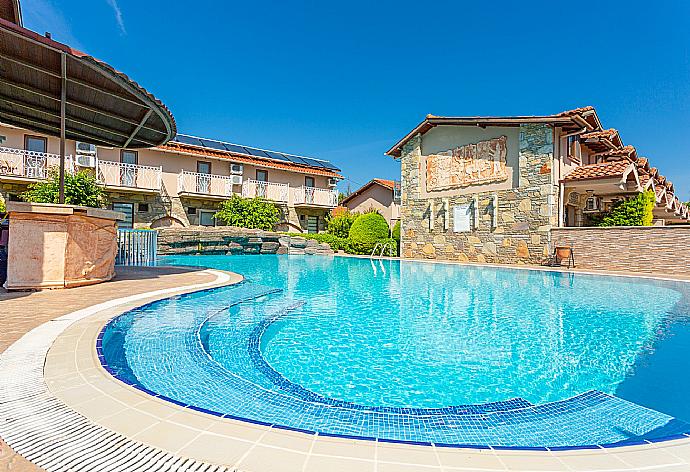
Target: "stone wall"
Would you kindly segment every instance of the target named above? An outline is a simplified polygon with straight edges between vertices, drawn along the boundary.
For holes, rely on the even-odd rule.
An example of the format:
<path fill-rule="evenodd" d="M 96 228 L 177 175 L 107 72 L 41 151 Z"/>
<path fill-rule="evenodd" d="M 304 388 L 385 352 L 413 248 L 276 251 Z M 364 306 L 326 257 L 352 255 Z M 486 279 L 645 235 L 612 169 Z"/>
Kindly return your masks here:
<path fill-rule="evenodd" d="M 511 189 L 487 192 L 482 192 L 482 186 L 476 186 L 476 193 L 443 197 L 422 197 L 420 189 L 424 183 L 425 173 L 422 167 L 421 137 L 417 136 L 406 144 L 401 157 L 402 197 L 401 219 L 402 223 L 402 257 L 501 263 L 540 263 L 547 252 L 550 228 L 558 222 L 558 188 L 552 177 L 553 147 L 550 127 L 541 124 L 520 126 L 519 139 L 519 167 L 518 180 Z M 453 206 L 471 203 L 476 195 L 478 201 L 479 225 L 468 232 L 453 233 Z M 495 194 L 498 202 L 497 221 L 493 224 L 494 213 L 492 204 Z M 434 208 L 433 229 L 429 229 L 429 210 L 431 204 Z M 448 199 L 448 216 L 443 210 L 445 199 Z M 444 228 L 447 217 L 449 230 Z"/>
<path fill-rule="evenodd" d="M 616 227 L 600 228 L 596 227 L 560 228 L 552 229 L 552 240 L 554 245 L 572 245 L 577 268 L 601 270 L 628 271 L 661 274 L 669 276 L 677 275 L 690 276 L 690 265 L 687 260 L 687 253 L 690 246 L 690 226 L 654 226 L 652 227 Z"/>
<path fill-rule="evenodd" d="M 192 227 L 188 228 L 167 228 L 158 230 L 158 255 L 198 254 L 297 254 L 320 255 L 332 255 L 333 252 L 328 244 L 306 239 L 301 237 L 289 236 L 277 233 L 230 227 Z"/>

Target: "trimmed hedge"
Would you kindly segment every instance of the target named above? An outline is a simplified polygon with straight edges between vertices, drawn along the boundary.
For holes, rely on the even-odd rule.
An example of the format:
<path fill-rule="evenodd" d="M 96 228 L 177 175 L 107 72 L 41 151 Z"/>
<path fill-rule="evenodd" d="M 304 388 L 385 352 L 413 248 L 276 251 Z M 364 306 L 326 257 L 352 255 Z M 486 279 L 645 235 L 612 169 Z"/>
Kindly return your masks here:
<path fill-rule="evenodd" d="M 358 254 L 370 254 L 377 242 L 389 239 L 389 228 L 388 224 L 383 216 L 377 213 L 365 213 L 357 218 L 352 225 L 350 229 L 349 238 L 353 246 L 354 251 Z"/>
<path fill-rule="evenodd" d="M 394 226 L 392 230 L 392 237 L 395 241 L 399 243 L 400 242 L 401 230 L 401 224 L 399 220 L 398 220 Z"/>

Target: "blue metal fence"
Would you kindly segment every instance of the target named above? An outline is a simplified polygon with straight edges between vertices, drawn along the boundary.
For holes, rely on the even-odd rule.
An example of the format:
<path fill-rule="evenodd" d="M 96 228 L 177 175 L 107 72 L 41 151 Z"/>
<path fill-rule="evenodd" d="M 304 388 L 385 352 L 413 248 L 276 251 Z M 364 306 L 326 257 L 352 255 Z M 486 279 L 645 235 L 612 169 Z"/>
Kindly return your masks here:
<path fill-rule="evenodd" d="M 153 230 L 144 230 L 118 229 L 118 250 L 116 260 L 116 265 L 131 266 L 137 266 L 154 265 L 157 257 L 157 231 Z"/>

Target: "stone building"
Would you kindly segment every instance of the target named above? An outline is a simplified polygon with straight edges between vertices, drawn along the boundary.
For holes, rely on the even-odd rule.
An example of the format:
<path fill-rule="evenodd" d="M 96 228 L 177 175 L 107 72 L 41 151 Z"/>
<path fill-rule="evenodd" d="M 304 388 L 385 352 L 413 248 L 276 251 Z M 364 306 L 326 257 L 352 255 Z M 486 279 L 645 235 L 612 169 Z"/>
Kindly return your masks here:
<path fill-rule="evenodd" d="M 403 257 L 503 263 L 539 263 L 552 251 L 551 228 L 586 225 L 588 213 L 605 211 L 616 200 L 652 188 L 657 192 L 657 215 L 662 223 L 667 220 L 687 220 L 688 211 L 673 194 L 673 186 L 648 164 L 646 159 L 638 158 L 632 146 L 624 146 L 616 130 L 604 130 L 595 110 L 591 106 L 546 116 L 488 117 L 442 117 L 430 115 L 386 153 L 401 161 L 401 241 Z"/>
<path fill-rule="evenodd" d="M 283 216 L 278 230 L 305 232 L 316 232 L 324 230 L 326 214 L 337 205 L 336 183 L 341 177 L 339 169 L 327 161 L 280 152 L 271 151 L 214 140 L 178 134 L 173 140 L 161 146 L 136 150 L 126 150 L 70 140 L 66 141 L 67 168 L 69 172 L 85 169 L 93 173 L 106 192 L 110 207 L 127 215 L 122 227 L 163 227 L 212 226 L 216 224 L 213 215 L 222 201 L 235 194 L 250 198 L 260 196 L 273 201 L 281 208 Z M 47 135 L 0 123 L 0 194 L 7 200 L 18 200 L 30 183 L 47 178 L 49 168 L 59 166 L 59 139 Z"/>

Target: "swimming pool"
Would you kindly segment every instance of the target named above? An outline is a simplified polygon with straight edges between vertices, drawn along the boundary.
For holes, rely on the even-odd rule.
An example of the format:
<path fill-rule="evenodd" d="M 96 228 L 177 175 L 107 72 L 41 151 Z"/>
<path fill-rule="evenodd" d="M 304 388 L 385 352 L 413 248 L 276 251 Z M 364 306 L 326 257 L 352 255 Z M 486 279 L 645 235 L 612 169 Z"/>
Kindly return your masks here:
<path fill-rule="evenodd" d="M 351 258 L 268 256 L 183 256 L 166 258 L 165 263 L 211 267 L 234 271 L 247 277 L 243 284 L 163 300 L 129 312 L 109 322 L 98 341 L 102 363 L 121 380 L 176 403 L 213 414 L 322 434 L 383 440 L 487 447 L 555 448 L 619 444 L 658 439 L 690 431 L 690 409 L 683 399 L 690 390 L 684 375 L 690 363 L 684 353 L 690 344 L 688 289 L 685 283 L 528 270 Z"/>

